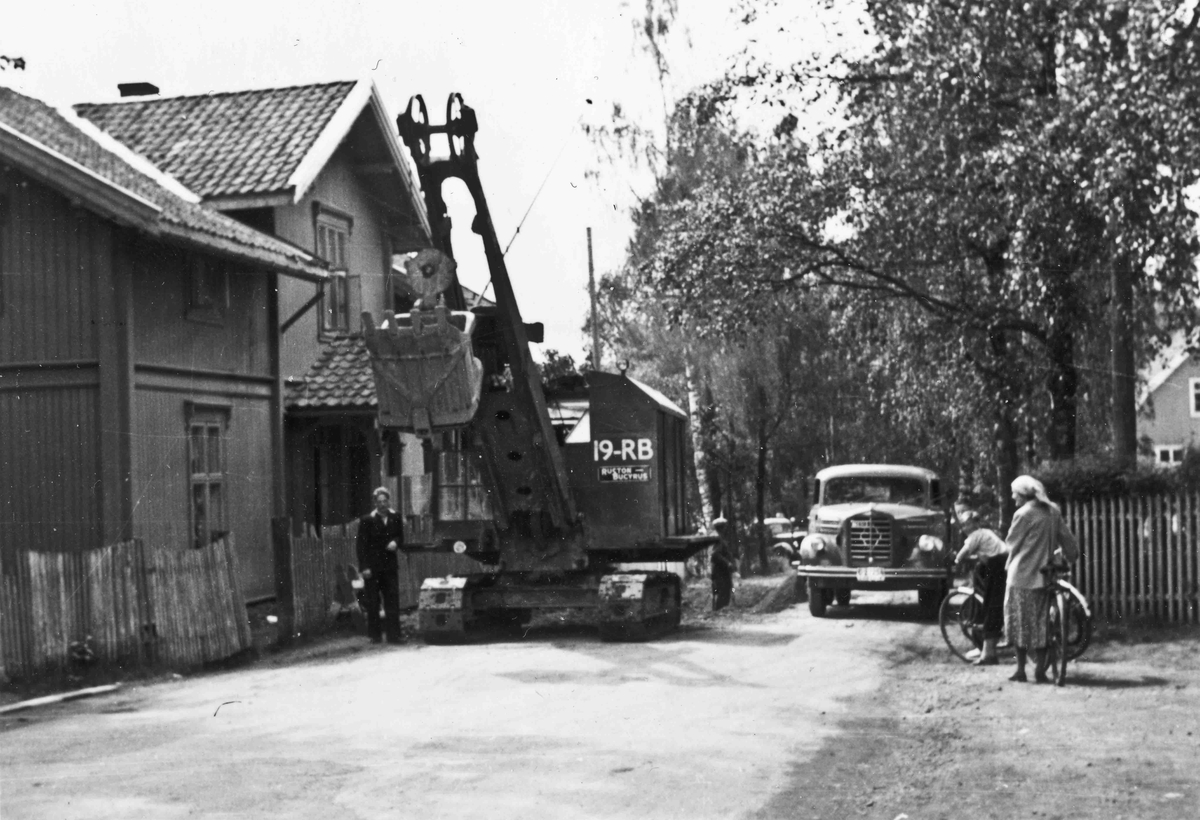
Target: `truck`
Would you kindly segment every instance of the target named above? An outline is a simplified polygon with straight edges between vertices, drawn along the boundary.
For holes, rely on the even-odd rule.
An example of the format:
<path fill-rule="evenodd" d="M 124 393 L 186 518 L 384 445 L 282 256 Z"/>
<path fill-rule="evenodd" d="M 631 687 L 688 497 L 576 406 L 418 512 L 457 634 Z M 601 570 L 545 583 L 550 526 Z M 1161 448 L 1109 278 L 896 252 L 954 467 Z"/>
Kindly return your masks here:
<path fill-rule="evenodd" d="M 444 505 L 432 522 L 427 549 L 456 552 L 478 562 L 478 572 L 425 579 L 418 595 L 419 634 L 428 643 L 454 643 L 494 627 L 527 623 L 536 611 L 567 608 L 590 612 L 605 640 L 642 640 L 663 634 L 679 626 L 682 609 L 682 580 L 667 564 L 683 562 L 717 541 L 691 527 L 687 506 L 686 415 L 664 395 L 624 373 L 587 372 L 583 415 L 568 429 L 555 429 L 529 344 L 541 340 L 541 326 L 524 322 L 483 192 L 474 141 L 478 128 L 476 115 L 459 94 L 450 94 L 444 125 L 431 125 L 423 98 L 415 95 L 397 121 L 399 135 L 414 158 L 435 244 L 405 262 L 411 291 L 419 295 L 409 312 L 362 316 L 363 332 L 375 379 L 379 428 L 421 436 L 433 452 L 452 444 L 455 458 L 438 459 L 439 470 L 475 472 L 479 492 L 461 505 Z M 453 178 L 466 184 L 476 211 L 470 227 L 481 238 L 494 291 L 494 305 L 467 308 L 458 285 L 443 185 Z M 431 137 L 445 133 L 450 156 L 431 157 Z"/>
<path fill-rule="evenodd" d="M 880 464 L 851 464 L 828 467 L 818 472 L 810 483 L 808 528 L 792 561 L 799 581 L 806 584 L 810 614 L 823 618 L 829 605 L 849 606 L 852 590 L 916 590 L 923 615 L 934 618 L 951 582 L 955 554 L 952 542 L 954 534 L 944 486 L 935 472 L 916 466 Z"/>

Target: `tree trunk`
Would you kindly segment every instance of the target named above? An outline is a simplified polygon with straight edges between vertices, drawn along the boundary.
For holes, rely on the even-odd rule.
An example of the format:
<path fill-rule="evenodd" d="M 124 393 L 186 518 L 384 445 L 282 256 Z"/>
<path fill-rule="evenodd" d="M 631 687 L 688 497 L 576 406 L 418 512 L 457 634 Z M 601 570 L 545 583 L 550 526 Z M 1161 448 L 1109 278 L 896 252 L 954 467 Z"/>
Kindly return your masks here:
<path fill-rule="evenodd" d="M 997 493 L 1000 504 L 1000 535 L 1006 534 L 1015 510 L 1015 503 L 1011 494 L 1011 485 L 1017 476 L 1019 469 L 1019 461 L 1018 426 L 1013 413 L 1013 408 L 1002 399 L 997 407 L 994 431 L 996 450 L 995 460 Z"/>
<path fill-rule="evenodd" d="M 1050 361 L 1050 373 L 1047 379 L 1047 387 L 1050 397 L 1049 459 L 1056 461 L 1074 459 L 1076 448 L 1076 424 L 1078 393 L 1078 374 L 1074 361 L 1074 336 L 1065 326 L 1052 331 L 1047 344 Z M 1060 320 L 1064 326 L 1070 319 Z"/>
<path fill-rule="evenodd" d="M 765 388 L 759 384 L 756 389 L 757 418 L 756 423 L 756 443 L 757 447 L 755 473 L 755 506 L 757 538 L 760 572 L 767 575 L 769 566 L 765 521 L 765 506 L 766 478 L 768 459 L 767 447 L 769 441 L 767 411 L 768 400 Z"/>
<path fill-rule="evenodd" d="M 1121 467 L 1132 468 L 1137 460 L 1136 387 L 1132 318 L 1133 312 L 1133 292 L 1132 271 L 1127 258 L 1118 255 L 1113 261 L 1111 280 L 1112 299 L 1110 313 L 1112 404 L 1112 435 L 1114 456 Z"/>
<path fill-rule="evenodd" d="M 710 472 L 705 444 L 706 439 L 694 368 L 691 361 L 690 350 L 685 355 L 685 375 L 689 420 L 693 453 L 693 468 L 699 496 L 704 527 L 710 528 L 715 517 L 709 483 Z"/>

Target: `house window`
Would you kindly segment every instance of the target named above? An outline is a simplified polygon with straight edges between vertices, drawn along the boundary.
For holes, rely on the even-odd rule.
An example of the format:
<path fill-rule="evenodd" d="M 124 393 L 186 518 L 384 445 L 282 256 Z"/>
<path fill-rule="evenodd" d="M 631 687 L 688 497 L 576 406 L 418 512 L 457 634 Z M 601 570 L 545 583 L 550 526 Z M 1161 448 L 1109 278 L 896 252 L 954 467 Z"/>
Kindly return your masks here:
<path fill-rule="evenodd" d="M 1200 378 L 1191 378 L 1189 381 L 1189 389 L 1188 391 L 1190 416 L 1194 418 L 1200 417 Z"/>
<path fill-rule="evenodd" d="M 437 487 L 438 519 L 443 521 L 464 520 L 491 520 L 492 514 L 487 491 L 483 484 L 481 473 L 480 453 L 469 446 L 460 432 L 444 433 L 443 448 L 438 454 Z"/>
<path fill-rule="evenodd" d="M 190 320 L 221 324 L 228 302 L 228 285 L 225 267 L 217 260 L 199 255 L 192 255 L 189 260 L 187 270 L 187 285 L 186 316 Z"/>
<path fill-rule="evenodd" d="M 1156 461 L 1160 466 L 1175 466 L 1182 463 L 1184 454 L 1184 447 L 1181 445 L 1160 445 L 1155 447 Z"/>
<path fill-rule="evenodd" d="M 227 534 L 228 530 L 227 508 L 228 504 L 228 492 L 226 466 L 226 432 L 229 417 L 228 409 L 191 406 L 188 415 L 189 504 L 192 545 L 197 548 L 203 547 Z"/>
<path fill-rule="evenodd" d="M 343 333 L 349 331 L 351 310 L 350 301 L 352 277 L 348 269 L 348 247 L 352 221 L 349 217 L 316 204 L 314 210 L 316 253 L 330 265 L 332 271 L 324 287 L 321 311 L 321 331 L 327 333 Z"/>

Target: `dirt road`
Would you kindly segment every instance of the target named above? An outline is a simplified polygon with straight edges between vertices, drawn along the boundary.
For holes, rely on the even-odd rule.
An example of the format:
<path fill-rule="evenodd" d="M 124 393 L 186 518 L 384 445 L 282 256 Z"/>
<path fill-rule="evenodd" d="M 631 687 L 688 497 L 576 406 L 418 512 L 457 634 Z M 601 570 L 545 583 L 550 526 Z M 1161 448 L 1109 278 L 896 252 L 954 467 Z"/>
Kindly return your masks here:
<path fill-rule="evenodd" d="M 360 640 L 342 639 L 240 670 L 125 688 L 115 695 L 0 717 L 0 819 L 29 818 L 320 817 L 589 818 L 876 817 L 1197 817 L 1200 684 L 1195 637 L 1167 645 L 1110 645 L 1077 669 L 1079 684 L 1063 689 L 1006 683 L 997 669 L 977 670 L 950 660 L 933 625 L 916 620 L 914 608 L 856 595 L 856 607 L 817 621 L 800 605 L 773 614 L 694 619 L 674 638 L 647 644 L 603 644 L 588 631 L 563 626 L 535 629 L 524 640 L 458 647 L 365 647 Z"/>

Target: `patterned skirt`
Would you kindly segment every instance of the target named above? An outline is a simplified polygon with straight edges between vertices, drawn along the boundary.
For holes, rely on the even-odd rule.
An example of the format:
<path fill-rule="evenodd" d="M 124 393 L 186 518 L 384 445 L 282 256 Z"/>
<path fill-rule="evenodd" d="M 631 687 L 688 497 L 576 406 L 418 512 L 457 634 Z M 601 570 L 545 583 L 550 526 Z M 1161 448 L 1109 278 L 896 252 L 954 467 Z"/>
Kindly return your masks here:
<path fill-rule="evenodd" d="M 1026 589 L 1009 586 L 1006 591 L 1004 610 L 1005 616 L 1005 632 L 1010 644 L 1021 649 L 1041 649 L 1047 645 L 1047 620 L 1049 604 L 1049 595 L 1046 589 Z"/>

